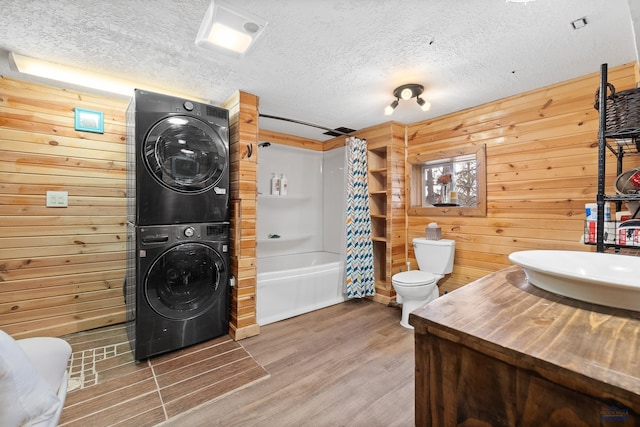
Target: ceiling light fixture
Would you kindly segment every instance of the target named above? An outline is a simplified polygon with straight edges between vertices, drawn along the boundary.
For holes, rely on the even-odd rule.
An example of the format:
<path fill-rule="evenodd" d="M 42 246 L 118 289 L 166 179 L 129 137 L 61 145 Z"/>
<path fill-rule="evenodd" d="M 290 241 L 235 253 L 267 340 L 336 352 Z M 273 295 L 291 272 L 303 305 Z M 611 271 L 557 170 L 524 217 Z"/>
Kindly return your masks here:
<path fill-rule="evenodd" d="M 10 52 L 9 55 L 9 64 L 11 69 L 21 73 L 67 83 L 101 90 L 112 93 L 131 96 L 135 87 L 134 83 L 98 73 L 94 73 L 83 70 L 76 69 L 47 61 L 24 56 Z"/>
<path fill-rule="evenodd" d="M 137 88 L 204 102 L 208 101 L 189 95 L 182 94 L 169 89 L 156 87 L 147 84 L 119 78 L 108 75 L 63 65 L 40 59 L 20 55 L 13 52 L 9 52 L 8 57 L 9 65 L 11 69 L 20 73 L 65 83 L 129 97 L 133 95 L 135 89 Z"/>
<path fill-rule="evenodd" d="M 234 6 L 221 0 L 212 0 L 207 10 L 196 37 L 196 45 L 236 59 L 241 59 L 262 33 L 267 24 L 266 20 L 246 11 L 241 10 Z"/>
<path fill-rule="evenodd" d="M 385 107 L 384 114 L 388 116 L 392 114 L 395 109 L 398 105 L 400 99 L 407 100 L 415 97 L 418 104 L 423 111 L 428 111 L 432 104 L 419 96 L 424 92 L 424 86 L 417 84 L 405 84 L 394 89 L 393 94 L 396 99 L 392 102 L 389 106 Z"/>

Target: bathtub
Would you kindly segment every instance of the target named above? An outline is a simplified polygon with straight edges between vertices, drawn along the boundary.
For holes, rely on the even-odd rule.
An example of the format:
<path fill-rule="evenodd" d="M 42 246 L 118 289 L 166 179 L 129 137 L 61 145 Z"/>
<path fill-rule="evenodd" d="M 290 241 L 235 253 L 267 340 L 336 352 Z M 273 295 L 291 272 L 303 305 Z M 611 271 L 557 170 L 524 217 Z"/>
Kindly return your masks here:
<path fill-rule="evenodd" d="M 343 292 L 344 284 L 344 263 L 339 254 L 324 252 L 311 252 L 306 253 L 257 258 L 257 304 L 256 309 L 257 321 L 258 325 L 265 325 L 345 301 L 346 297 Z"/>

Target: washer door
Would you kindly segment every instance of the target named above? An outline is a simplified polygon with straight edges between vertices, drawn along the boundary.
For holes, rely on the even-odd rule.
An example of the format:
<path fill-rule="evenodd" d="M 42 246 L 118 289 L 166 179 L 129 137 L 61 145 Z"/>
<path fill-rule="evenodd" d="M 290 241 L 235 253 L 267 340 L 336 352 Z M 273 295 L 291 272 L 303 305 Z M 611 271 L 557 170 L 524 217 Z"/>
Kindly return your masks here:
<path fill-rule="evenodd" d="M 228 163 L 228 148 L 224 141 L 214 128 L 194 117 L 177 115 L 164 118 L 153 126 L 146 135 L 142 151 L 147 168 L 152 175 L 160 184 L 174 191 L 185 193 L 198 193 L 206 191 L 213 187 L 221 178 Z"/>
<path fill-rule="evenodd" d="M 209 246 L 199 243 L 184 243 L 168 249 L 153 262 L 145 278 L 144 284 L 145 294 L 149 305 L 159 314 L 167 318 L 179 320 L 186 320 L 196 317 L 211 308 L 223 293 L 227 277 L 225 262 L 220 254 Z"/>

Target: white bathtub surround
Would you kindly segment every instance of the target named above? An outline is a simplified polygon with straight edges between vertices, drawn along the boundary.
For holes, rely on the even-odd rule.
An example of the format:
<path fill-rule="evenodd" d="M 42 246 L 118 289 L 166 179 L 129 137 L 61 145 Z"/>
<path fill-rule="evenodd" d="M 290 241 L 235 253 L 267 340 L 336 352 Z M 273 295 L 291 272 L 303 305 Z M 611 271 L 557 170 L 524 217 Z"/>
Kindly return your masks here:
<path fill-rule="evenodd" d="M 361 298 L 367 296 L 373 296 L 375 292 L 375 284 L 373 262 L 373 253 L 367 174 L 367 145 L 366 140 L 353 137 L 348 137 L 347 145 L 346 167 L 347 171 L 346 202 L 346 290 L 347 298 Z"/>
<path fill-rule="evenodd" d="M 286 146 L 274 143 L 269 146 L 259 148 L 258 159 L 258 198 L 256 227 L 258 247 L 257 257 L 284 255 L 293 253 L 323 251 L 322 223 L 323 219 L 323 172 L 323 152 Z M 271 177 L 273 173 L 278 177 L 283 174 L 287 177 L 288 183 L 287 195 L 271 195 Z M 268 235 L 279 235 L 279 239 L 270 239 Z"/>
<path fill-rule="evenodd" d="M 269 147 L 260 147 L 258 162 L 257 251 L 257 321 L 260 326 L 344 301 L 345 205 L 344 147 L 324 152 L 285 146 L 280 144 L 272 143 Z M 270 178 L 273 173 L 284 174 L 288 180 L 288 191 L 286 195 L 270 196 Z"/>
<path fill-rule="evenodd" d="M 347 299 L 342 291 L 344 276 L 344 263 L 341 255 L 327 252 L 312 252 L 292 255 L 258 258 L 257 263 L 257 313 L 258 324 L 262 326 L 271 323 L 343 302 Z"/>
<path fill-rule="evenodd" d="M 344 255 L 346 246 L 345 228 L 346 214 L 345 161 L 346 151 L 345 146 L 324 152 L 322 173 L 323 177 L 323 211 L 322 236 L 323 236 L 322 251 L 331 252 Z"/>

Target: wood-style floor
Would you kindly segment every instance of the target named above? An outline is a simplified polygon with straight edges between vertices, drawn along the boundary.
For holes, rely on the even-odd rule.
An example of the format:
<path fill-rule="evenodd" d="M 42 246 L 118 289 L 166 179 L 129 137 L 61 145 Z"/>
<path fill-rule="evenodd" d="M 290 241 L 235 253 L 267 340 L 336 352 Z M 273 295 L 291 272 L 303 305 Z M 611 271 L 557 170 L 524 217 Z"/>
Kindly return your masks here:
<path fill-rule="evenodd" d="M 68 392 L 60 421 L 60 427 L 153 426 L 231 392 L 268 377 L 268 373 L 252 358 L 240 344 L 227 335 L 176 351 L 158 356 L 136 363 L 133 359 L 124 324 L 80 333 L 63 337 L 72 345 L 72 355 L 69 365 L 70 378 Z"/>
<path fill-rule="evenodd" d="M 400 309 L 365 300 L 354 300 L 262 327 L 258 336 L 235 342 L 226 336 L 140 363 L 133 362 L 123 325 L 84 332 L 65 337 L 72 345 L 74 356 L 71 386 L 78 381 L 77 365 L 83 366 L 85 388 L 69 392 L 61 420 L 61 426 L 197 426 L 320 426 L 414 426 L 414 349 L 413 332 L 400 326 Z M 92 377 L 90 368 L 95 365 L 99 375 L 99 381 Z"/>
<path fill-rule="evenodd" d="M 400 310 L 366 300 L 357 300 L 344 303 L 262 327 L 259 336 L 240 341 L 246 349 L 269 373 L 271 377 L 167 421 L 163 426 L 313 426 L 365 426 L 369 427 L 414 426 L 414 350 L 413 331 L 400 327 Z"/>

